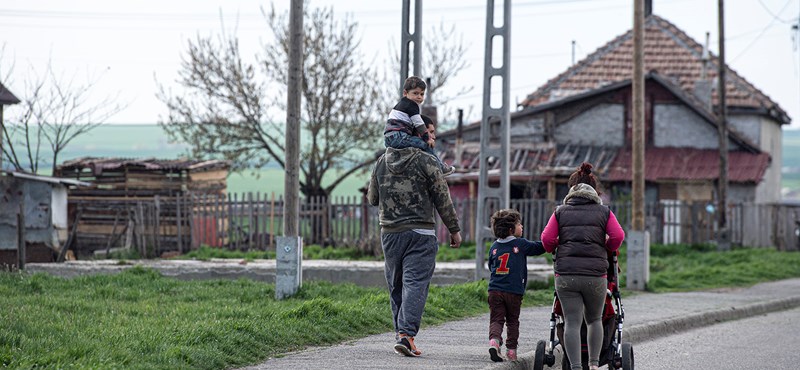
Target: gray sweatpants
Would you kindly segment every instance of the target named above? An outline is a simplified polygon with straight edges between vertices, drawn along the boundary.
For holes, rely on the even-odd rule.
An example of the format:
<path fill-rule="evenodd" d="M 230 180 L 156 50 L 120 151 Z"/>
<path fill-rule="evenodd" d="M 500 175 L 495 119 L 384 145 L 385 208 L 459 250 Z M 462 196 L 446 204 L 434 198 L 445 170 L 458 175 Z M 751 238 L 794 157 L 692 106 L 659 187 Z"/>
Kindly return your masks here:
<path fill-rule="evenodd" d="M 385 260 L 385 275 L 389 290 L 395 333 L 403 333 L 409 336 L 416 336 L 419 329 L 428 293 L 430 283 L 435 267 L 435 258 L 438 251 L 438 244 L 435 236 L 423 235 L 410 230 L 397 233 L 382 233 L 381 239 Z"/>
<path fill-rule="evenodd" d="M 602 316 L 607 290 L 607 279 L 603 277 L 596 277 L 572 275 L 555 276 L 555 287 L 564 315 L 564 347 L 572 369 L 582 369 L 581 360 L 581 325 L 585 319 L 587 327 L 587 341 L 589 365 L 598 365 L 603 338 Z"/>

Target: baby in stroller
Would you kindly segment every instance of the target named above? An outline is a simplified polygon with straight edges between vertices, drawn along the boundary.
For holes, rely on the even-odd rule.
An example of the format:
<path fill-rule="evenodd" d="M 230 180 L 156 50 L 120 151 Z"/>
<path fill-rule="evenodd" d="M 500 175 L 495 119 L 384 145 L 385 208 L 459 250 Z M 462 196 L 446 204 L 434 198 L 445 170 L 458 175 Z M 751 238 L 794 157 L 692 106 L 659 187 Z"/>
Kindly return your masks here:
<path fill-rule="evenodd" d="M 600 366 L 607 364 L 609 369 L 633 370 L 634 366 L 634 358 L 632 345 L 627 342 L 622 342 L 622 332 L 624 317 L 624 307 L 622 303 L 618 286 L 618 251 L 608 252 L 609 263 L 608 276 L 608 288 L 602 318 L 604 336 L 603 337 L 603 345 L 600 354 Z M 553 352 L 555 346 L 561 344 L 563 353 L 564 333 L 564 318 L 561 304 L 555 291 L 550 323 L 550 336 L 549 341 L 541 340 L 537 343 L 534 360 L 534 369 L 538 370 L 543 369 L 544 365 L 553 366 L 555 362 L 555 356 Z M 581 328 L 581 359 L 583 369 L 588 369 L 588 357 L 586 337 L 586 327 L 584 322 Z M 563 354 L 561 369 L 570 369 L 570 362 L 567 356 Z"/>

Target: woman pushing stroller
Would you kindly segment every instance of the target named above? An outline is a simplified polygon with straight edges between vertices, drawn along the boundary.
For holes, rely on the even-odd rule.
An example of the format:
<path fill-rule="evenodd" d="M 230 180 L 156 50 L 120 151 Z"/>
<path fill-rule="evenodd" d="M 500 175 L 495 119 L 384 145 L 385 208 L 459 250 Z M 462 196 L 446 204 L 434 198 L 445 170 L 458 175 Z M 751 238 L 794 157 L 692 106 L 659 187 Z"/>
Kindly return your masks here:
<path fill-rule="evenodd" d="M 624 238 L 624 232 L 614 214 L 608 207 L 603 205 L 597 189 L 597 179 L 592 173 L 592 165 L 584 162 L 570 177 L 568 181 L 569 191 L 561 206 L 557 207 L 541 235 L 544 248 L 547 252 L 554 253 L 555 288 L 564 313 L 564 348 L 573 370 L 582 368 L 581 361 L 581 324 L 585 320 L 587 327 L 587 341 L 590 370 L 599 369 L 599 359 L 604 333 L 602 325 L 602 317 L 607 289 L 608 253 L 618 250 Z"/>

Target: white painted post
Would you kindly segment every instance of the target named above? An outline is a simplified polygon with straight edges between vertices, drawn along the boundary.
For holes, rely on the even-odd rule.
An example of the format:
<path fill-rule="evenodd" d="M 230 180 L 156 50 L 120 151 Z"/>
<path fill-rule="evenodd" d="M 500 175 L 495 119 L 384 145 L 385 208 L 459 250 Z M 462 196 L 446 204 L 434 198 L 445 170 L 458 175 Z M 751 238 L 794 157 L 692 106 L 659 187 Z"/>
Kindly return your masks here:
<path fill-rule="evenodd" d="M 275 293 L 276 299 L 280 300 L 295 295 L 302 284 L 302 238 L 298 236 L 278 236 L 276 249 L 277 253 L 276 262 L 276 284 Z"/>
<path fill-rule="evenodd" d="M 649 262 L 650 240 L 649 232 L 645 231 L 629 230 L 626 236 L 627 246 L 627 264 L 626 287 L 627 289 L 642 291 L 646 289 L 649 278 Z"/>

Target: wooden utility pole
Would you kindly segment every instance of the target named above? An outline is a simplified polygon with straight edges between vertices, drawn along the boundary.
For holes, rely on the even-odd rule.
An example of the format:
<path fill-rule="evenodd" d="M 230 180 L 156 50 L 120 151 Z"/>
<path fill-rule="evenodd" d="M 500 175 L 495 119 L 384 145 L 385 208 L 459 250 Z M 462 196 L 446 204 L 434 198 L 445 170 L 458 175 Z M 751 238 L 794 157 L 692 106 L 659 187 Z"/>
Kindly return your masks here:
<path fill-rule="evenodd" d="M 632 155 L 632 228 L 627 234 L 628 248 L 627 288 L 634 290 L 644 290 L 649 279 L 649 233 L 645 230 L 644 209 L 645 177 L 644 173 L 645 151 L 645 128 L 644 105 L 644 36 L 645 8 L 650 11 L 651 4 L 649 0 L 646 7 L 643 0 L 634 0 L 633 58 L 632 91 L 632 135 L 631 139 Z"/>
<path fill-rule="evenodd" d="M 724 17 L 724 0 L 718 0 L 719 53 L 718 87 L 719 107 L 718 112 L 719 162 L 718 196 L 717 217 L 718 226 L 717 241 L 718 250 L 730 250 L 730 240 L 726 214 L 728 209 L 727 204 L 728 182 L 728 134 L 726 112 L 726 89 L 725 85 L 726 75 L 725 48 Z"/>
<path fill-rule="evenodd" d="M 289 63 L 286 130 L 285 145 L 285 203 L 283 229 L 285 236 L 297 236 L 299 227 L 298 215 L 299 211 L 299 165 L 301 97 L 303 61 L 303 0 L 292 0 L 290 12 L 289 47 Z"/>
<path fill-rule="evenodd" d="M 275 294 L 277 299 L 281 299 L 294 295 L 302 284 L 302 241 L 299 235 L 299 167 L 301 98 L 303 62 L 303 0 L 291 0 L 289 28 L 289 43 L 287 113 L 285 147 L 285 172 L 283 235 L 277 239 L 276 282 Z"/>
<path fill-rule="evenodd" d="M 645 144 L 644 115 L 644 54 L 643 50 L 644 36 L 644 20 L 642 0 L 634 0 L 633 65 L 632 88 L 632 108 L 633 112 L 632 121 L 632 171 L 633 175 L 632 182 L 632 230 L 641 231 L 645 230 L 644 219 L 644 148 Z"/>

